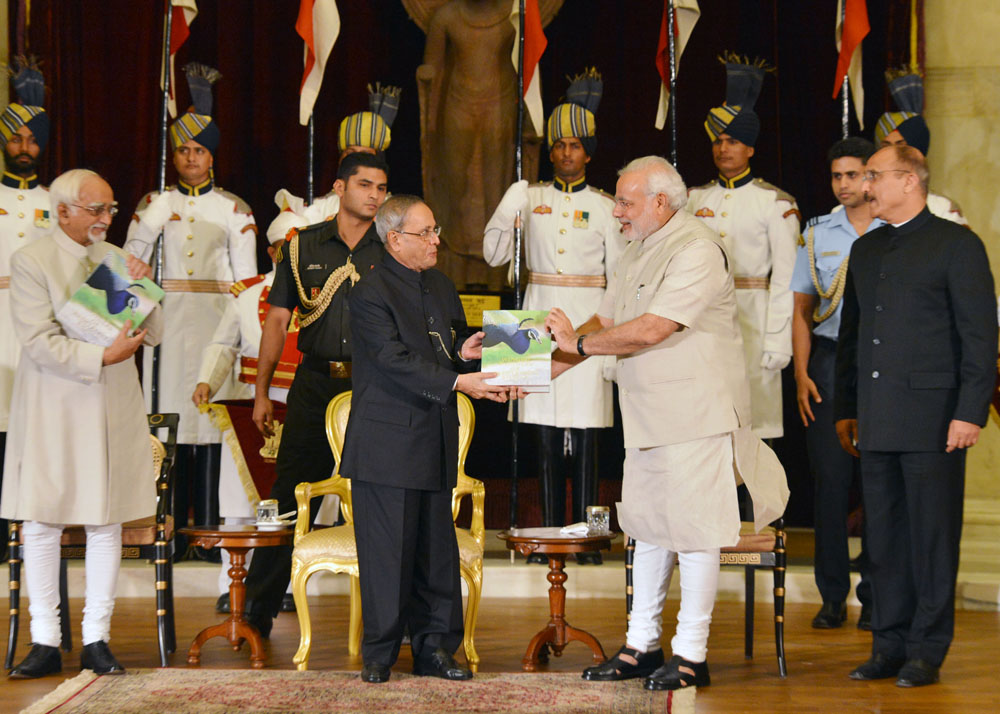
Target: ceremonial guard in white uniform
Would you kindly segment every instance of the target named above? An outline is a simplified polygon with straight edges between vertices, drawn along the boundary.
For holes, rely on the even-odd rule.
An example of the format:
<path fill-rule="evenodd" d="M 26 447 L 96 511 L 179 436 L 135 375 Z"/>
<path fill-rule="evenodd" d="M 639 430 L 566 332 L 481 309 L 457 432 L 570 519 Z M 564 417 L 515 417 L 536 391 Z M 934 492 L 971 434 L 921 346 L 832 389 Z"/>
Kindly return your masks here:
<path fill-rule="evenodd" d="M 150 193 L 141 199 L 129 228 L 124 249 L 149 262 L 159 233 L 163 231 L 163 270 L 160 283 L 166 293 L 163 303 L 165 330 L 160 350 L 158 384 L 158 411 L 181 413 L 175 479 L 175 516 L 178 528 L 187 524 L 188 493 L 192 491 L 195 523 L 218 523 L 217 497 L 221 435 L 206 415 L 200 414 L 188 397 L 197 383 L 202 354 L 230 301 L 229 289 L 234 281 L 256 276 L 256 226 L 249 206 L 237 196 L 213 186 L 212 161 L 219 142 L 219 128 L 211 117 L 211 84 L 219 77 L 217 70 L 190 63 L 185 69 L 195 107 L 170 126 L 173 160 L 181 180 L 162 194 Z M 227 376 L 217 393 L 217 398 L 251 398 L 252 390 Z M 152 350 L 144 351 L 143 383 L 147 406 L 151 406 Z"/>
<path fill-rule="evenodd" d="M 21 346 L 14 333 L 10 305 L 10 257 L 18 249 L 51 232 L 50 203 L 48 189 L 40 184 L 36 171 L 40 154 L 47 144 L 50 128 L 49 117 L 42 105 L 44 101 L 44 79 L 35 65 L 24 58 L 17 58 L 14 63 L 17 70 L 12 82 L 21 102 L 8 105 L 0 115 L 0 131 L 5 143 L 5 170 L 0 181 L 0 481 L 1 485 L 11 397 Z M 0 520 L 0 533 L 4 541 L 0 546 L 0 554 L 6 554 L 8 529 L 6 520 Z"/>
<path fill-rule="evenodd" d="M 875 130 L 875 140 L 879 147 L 902 144 L 913 146 L 927 157 L 930 140 L 930 132 L 925 120 L 921 114 L 923 107 L 923 91 L 922 80 L 919 75 L 907 72 L 891 71 L 886 73 L 889 91 L 899 110 L 895 112 L 885 112 L 878 121 Z M 969 225 L 957 203 L 943 195 L 927 192 L 927 206 L 931 213 L 947 220 L 963 225 Z"/>
<path fill-rule="evenodd" d="M 389 148 L 391 140 L 391 126 L 397 114 L 402 90 L 397 87 L 376 83 L 374 90 L 369 84 L 369 110 L 355 113 L 344 118 L 339 126 L 338 135 L 339 161 L 349 154 L 358 152 L 380 154 Z M 310 204 L 306 204 L 305 200 L 282 188 L 275 195 L 275 202 L 280 212 L 267 229 L 267 240 L 272 244 L 286 237 L 292 228 L 300 228 L 332 219 L 339 212 L 340 202 L 338 195 L 332 190 L 327 194 L 317 198 Z"/>
<path fill-rule="evenodd" d="M 575 325 L 580 325 L 595 313 L 624 246 L 620 226 L 613 216 L 614 200 L 610 195 L 586 183 L 585 168 L 596 148 L 595 117 L 602 90 L 601 78 L 593 69 L 576 78 L 567 91 L 567 102 L 556 107 L 548 119 L 548 143 L 555 176 L 553 181 L 529 185 L 527 181 L 518 181 L 508 189 L 486 227 L 483 242 L 485 260 L 493 267 L 513 261 L 515 215 L 520 210 L 525 231 L 525 252 L 528 280 L 523 309 L 545 311 L 560 305 Z M 612 382 L 603 379 L 604 360 L 589 360 L 550 386 L 550 392 L 533 394 L 520 405 L 519 420 L 531 426 L 539 447 L 540 465 L 539 480 L 543 525 L 558 526 L 565 525 L 566 479 L 569 471 L 573 479 L 573 521 L 585 520 L 585 506 L 598 504 L 597 443 L 595 429 L 613 426 Z M 597 552 L 578 555 L 578 562 L 601 562 Z M 531 562 L 548 562 L 544 556 Z"/>
<path fill-rule="evenodd" d="M 713 158 L 720 175 L 714 182 L 690 190 L 687 210 L 701 219 L 720 236 L 733 263 L 737 303 L 748 377 L 751 385 L 752 428 L 759 438 L 777 438 L 783 436 L 781 371 L 791 360 L 791 321 L 793 301 L 790 286 L 800 232 L 800 214 L 794 198 L 780 189 L 752 175 L 749 164 L 760 129 L 760 120 L 753 110 L 766 70 L 761 62 L 750 65 L 726 62 L 727 79 L 726 102 L 710 111 L 704 126 L 712 142 Z"/>

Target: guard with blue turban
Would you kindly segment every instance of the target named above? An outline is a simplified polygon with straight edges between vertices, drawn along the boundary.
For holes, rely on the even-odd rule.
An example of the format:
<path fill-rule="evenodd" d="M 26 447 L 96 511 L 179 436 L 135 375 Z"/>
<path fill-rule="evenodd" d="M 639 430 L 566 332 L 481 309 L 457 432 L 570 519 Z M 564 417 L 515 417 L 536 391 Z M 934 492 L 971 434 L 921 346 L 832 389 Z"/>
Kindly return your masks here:
<path fill-rule="evenodd" d="M 6 167 L 0 180 L 0 481 L 2 470 L 14 377 L 21 348 L 14 336 L 9 302 L 10 256 L 20 248 L 51 231 L 49 190 L 40 184 L 37 171 L 40 156 L 48 142 L 50 126 L 49 116 L 44 107 L 45 93 L 44 79 L 36 59 L 22 56 L 14 59 L 10 71 L 19 102 L 8 105 L 0 115 L 0 133 L 3 137 Z M 0 533 L 7 534 L 7 522 L 0 519 Z M 0 545 L 0 552 L 6 552 L 6 542 Z"/>
<path fill-rule="evenodd" d="M 878 120 L 875 130 L 875 142 L 881 147 L 893 145 L 907 145 L 916 148 L 927 157 L 930 143 L 930 130 L 922 114 L 924 97 L 922 80 L 919 75 L 904 69 L 886 71 L 886 79 L 890 93 L 899 111 L 884 113 Z M 969 225 L 958 204 L 946 196 L 928 192 L 927 205 L 932 214 L 961 225 Z"/>
<path fill-rule="evenodd" d="M 531 184 L 522 180 L 510 186 L 485 229 L 482 253 L 492 267 L 512 262 L 515 215 L 519 209 L 524 230 L 525 258 L 529 276 L 523 309 L 547 311 L 558 305 L 577 326 L 595 314 L 624 246 L 619 223 L 613 218 L 614 200 L 610 195 L 586 183 L 585 169 L 596 150 L 596 115 L 603 89 L 601 75 L 591 68 L 571 80 L 564 102 L 555 107 L 547 122 L 547 139 L 554 175 L 553 181 Z M 572 521 L 586 521 L 586 506 L 599 504 L 596 430 L 613 426 L 612 385 L 604 379 L 604 362 L 597 358 L 584 361 L 551 385 L 548 393 L 533 394 L 519 409 L 520 422 L 526 423 L 537 443 L 540 459 L 539 486 L 543 525 L 560 527 L 566 523 L 566 477 L 572 476 Z M 599 552 L 577 554 L 578 563 L 601 563 Z M 548 562 L 544 555 L 529 562 Z"/>
<path fill-rule="evenodd" d="M 179 182 L 162 193 L 152 192 L 141 199 L 128 229 L 125 250 L 150 263 L 158 235 L 163 231 L 163 269 L 160 283 L 166 294 L 162 303 L 165 323 L 160 349 L 158 410 L 180 413 L 175 494 L 175 516 L 178 528 L 186 524 L 189 504 L 193 502 L 195 523 L 219 523 L 218 487 L 221 434 L 206 414 L 201 414 L 189 397 L 198 383 L 201 358 L 229 304 L 232 283 L 257 276 L 256 243 L 257 228 L 250 208 L 241 198 L 214 185 L 213 167 L 220 140 L 220 130 L 212 114 L 212 87 L 220 77 L 218 70 L 193 62 L 185 67 L 193 106 L 170 126 L 169 135 Z M 252 388 L 235 380 L 231 373 L 216 393 L 216 399 L 251 398 Z M 151 409 L 152 350 L 144 351 L 143 390 Z"/>
<path fill-rule="evenodd" d="M 790 285 L 800 234 L 800 214 L 793 196 L 751 174 L 750 164 L 761 129 L 761 122 L 754 109 L 769 67 L 761 60 L 750 61 L 728 53 L 722 60 L 727 75 L 725 103 L 709 111 L 704 126 L 712 144 L 712 156 L 718 172 L 717 179 L 703 186 L 690 189 L 687 210 L 701 219 L 720 236 L 733 263 L 737 304 L 747 370 L 751 386 L 752 427 L 755 434 L 764 439 L 781 437 L 783 433 L 781 383 L 781 370 L 789 363 L 792 354 L 791 325 L 793 298 Z"/>

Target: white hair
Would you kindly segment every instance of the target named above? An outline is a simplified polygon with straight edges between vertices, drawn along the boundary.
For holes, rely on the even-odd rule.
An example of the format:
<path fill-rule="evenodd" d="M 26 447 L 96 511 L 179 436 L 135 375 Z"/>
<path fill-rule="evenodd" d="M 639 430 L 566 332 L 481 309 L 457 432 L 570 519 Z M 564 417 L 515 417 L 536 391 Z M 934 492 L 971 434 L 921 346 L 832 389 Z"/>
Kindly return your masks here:
<path fill-rule="evenodd" d="M 422 199 L 416 196 L 404 194 L 398 194 L 388 197 L 377 212 L 374 221 L 377 232 L 383 244 L 387 243 L 389 231 L 401 231 L 410 207 L 425 203 Z"/>
<path fill-rule="evenodd" d="M 51 206 L 53 215 L 58 215 L 58 209 L 59 205 L 71 206 L 79 201 L 82 186 L 91 177 L 101 177 L 95 172 L 88 169 L 73 169 L 63 173 L 52 182 L 49 188 Z"/>
<path fill-rule="evenodd" d="M 676 211 L 684 207 L 687 202 L 687 188 L 676 168 L 661 156 L 651 155 L 632 160 L 618 172 L 619 177 L 627 173 L 646 171 L 646 193 L 651 196 L 662 193 L 667 196 L 670 208 Z"/>

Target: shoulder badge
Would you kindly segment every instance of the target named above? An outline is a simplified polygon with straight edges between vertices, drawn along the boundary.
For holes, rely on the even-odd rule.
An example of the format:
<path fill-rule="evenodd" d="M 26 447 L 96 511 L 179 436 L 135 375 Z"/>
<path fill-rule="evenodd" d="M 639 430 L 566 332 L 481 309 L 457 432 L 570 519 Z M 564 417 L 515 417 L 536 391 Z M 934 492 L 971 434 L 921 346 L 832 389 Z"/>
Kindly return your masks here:
<path fill-rule="evenodd" d="M 706 207 L 703 207 L 697 210 L 694 216 L 706 218 L 709 217 L 714 217 L 714 212 L 710 208 Z"/>
<path fill-rule="evenodd" d="M 230 287 L 230 293 L 235 297 L 247 289 L 263 281 L 266 276 L 262 274 L 236 282 Z"/>
<path fill-rule="evenodd" d="M 216 185 L 213 190 L 234 203 L 233 213 L 243 213 L 248 215 L 252 215 L 252 210 L 246 202 L 238 196 Z"/>
<path fill-rule="evenodd" d="M 606 199 L 614 203 L 615 200 L 613 195 L 601 189 L 588 184 L 588 188 L 590 188 L 593 192 Z"/>

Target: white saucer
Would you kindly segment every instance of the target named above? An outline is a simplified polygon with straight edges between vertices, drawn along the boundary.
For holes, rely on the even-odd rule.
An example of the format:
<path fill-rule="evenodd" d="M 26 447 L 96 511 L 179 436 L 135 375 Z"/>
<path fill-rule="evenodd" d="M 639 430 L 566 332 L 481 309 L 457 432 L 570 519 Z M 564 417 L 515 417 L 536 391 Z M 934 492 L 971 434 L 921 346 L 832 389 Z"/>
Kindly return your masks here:
<path fill-rule="evenodd" d="M 278 530 L 290 526 L 294 526 L 295 521 L 258 521 L 254 523 L 258 529 L 265 530 Z"/>

